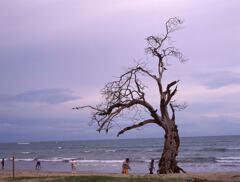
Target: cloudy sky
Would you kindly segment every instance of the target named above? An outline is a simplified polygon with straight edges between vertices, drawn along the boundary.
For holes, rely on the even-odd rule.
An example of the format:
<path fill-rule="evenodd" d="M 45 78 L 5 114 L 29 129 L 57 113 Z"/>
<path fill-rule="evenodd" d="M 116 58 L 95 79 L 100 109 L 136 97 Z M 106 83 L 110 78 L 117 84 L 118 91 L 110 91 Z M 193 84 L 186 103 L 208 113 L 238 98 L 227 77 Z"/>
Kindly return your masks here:
<path fill-rule="evenodd" d="M 75 111 L 70 108 L 80 105 L 101 103 L 100 91 L 106 82 L 112 81 L 130 66 L 134 65 L 134 60 L 148 62 L 153 61 L 144 51 L 146 44 L 145 38 L 150 35 L 158 35 L 164 32 L 164 23 L 168 18 L 177 16 L 184 20 L 184 28 L 172 35 L 176 45 L 189 60 L 183 64 L 173 62 L 169 68 L 167 75 L 168 80 L 181 79 L 177 100 L 187 102 L 189 108 L 177 114 L 177 122 L 179 126 L 181 136 L 226 135 L 240 134 L 240 62 L 239 58 L 240 38 L 239 34 L 240 30 L 240 1 L 236 0 L 227 1 L 223 0 L 204 0 L 200 1 L 188 0 L 73 0 L 0 0 L 0 6 L 0 142 L 19 141 L 54 140 L 99 139 L 105 139 L 116 138 L 116 133 L 119 128 L 115 128 L 108 134 L 98 134 L 93 126 L 89 127 L 90 113 L 86 111 Z M 154 125 L 149 125 L 143 129 L 127 133 L 121 138 L 154 137 L 162 137 L 162 130 Z M 152 89 L 148 98 L 155 98 L 157 93 Z M 155 87 L 149 83 L 150 89 Z"/>

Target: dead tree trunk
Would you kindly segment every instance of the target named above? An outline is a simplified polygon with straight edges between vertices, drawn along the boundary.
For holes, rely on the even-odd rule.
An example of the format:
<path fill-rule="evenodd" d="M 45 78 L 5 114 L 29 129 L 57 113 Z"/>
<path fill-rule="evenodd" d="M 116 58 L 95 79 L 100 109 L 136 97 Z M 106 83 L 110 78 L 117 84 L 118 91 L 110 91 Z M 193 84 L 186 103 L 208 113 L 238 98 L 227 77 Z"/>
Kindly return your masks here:
<path fill-rule="evenodd" d="M 180 146 L 180 141 L 178 133 L 177 125 L 173 123 L 175 122 L 170 120 L 165 123 L 167 123 L 167 127 L 165 130 L 165 139 L 164 146 L 160 161 L 159 162 L 159 173 L 162 174 L 170 173 L 174 173 L 185 172 L 177 165 L 177 161 L 176 159 L 178 154 L 179 144 Z"/>

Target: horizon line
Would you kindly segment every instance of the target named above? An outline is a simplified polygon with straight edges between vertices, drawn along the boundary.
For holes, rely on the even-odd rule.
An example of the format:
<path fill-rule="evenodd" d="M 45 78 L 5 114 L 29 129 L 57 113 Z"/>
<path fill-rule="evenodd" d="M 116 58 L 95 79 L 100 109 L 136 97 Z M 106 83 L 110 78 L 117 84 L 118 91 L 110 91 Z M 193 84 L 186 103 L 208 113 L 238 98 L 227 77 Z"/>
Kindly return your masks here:
<path fill-rule="evenodd" d="M 133 137 L 134 138 L 129 137 L 131 138 L 120 138 L 116 137 L 118 138 L 101 139 L 77 139 L 67 140 L 69 139 L 65 140 L 40 140 L 26 141 L 28 140 L 20 141 L 3 142 L 0 142 L 0 144 L 13 143 L 31 143 L 48 142 L 65 142 L 82 141 L 100 141 L 117 140 L 128 140 L 145 139 L 163 139 L 163 137 L 147 137 L 141 138 L 143 137 L 139 138 Z M 195 136 L 180 136 L 180 138 L 189 138 L 206 137 L 227 137 L 240 136 L 240 135 L 232 134 L 234 135 L 211 135 Z"/>

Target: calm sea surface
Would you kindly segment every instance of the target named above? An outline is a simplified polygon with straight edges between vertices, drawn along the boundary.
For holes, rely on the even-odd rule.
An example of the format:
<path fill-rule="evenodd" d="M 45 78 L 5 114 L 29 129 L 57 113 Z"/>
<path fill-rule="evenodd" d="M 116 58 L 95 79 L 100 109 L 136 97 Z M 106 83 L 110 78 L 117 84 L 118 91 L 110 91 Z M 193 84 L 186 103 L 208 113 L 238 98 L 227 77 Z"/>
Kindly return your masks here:
<path fill-rule="evenodd" d="M 16 168 L 23 170 L 31 170 L 35 169 L 36 159 L 40 159 L 43 171 L 70 171 L 70 165 L 69 161 L 76 158 L 78 171 L 112 172 L 120 172 L 122 163 L 125 158 L 130 158 L 132 171 L 136 173 L 148 172 L 148 163 L 152 157 L 157 161 L 159 160 L 163 146 L 163 139 L 120 139 L 118 140 L 83 141 L 68 141 L 46 142 L 16 143 L 0 143 L 0 158 L 5 157 L 6 159 L 5 165 L 7 169 L 11 169 L 11 163 L 10 159 L 14 155 L 16 159 Z M 201 172 L 230 171 L 240 171 L 240 136 L 219 136 L 217 137 L 189 137 L 181 138 L 180 152 L 178 157 L 179 165 L 187 171 Z"/>

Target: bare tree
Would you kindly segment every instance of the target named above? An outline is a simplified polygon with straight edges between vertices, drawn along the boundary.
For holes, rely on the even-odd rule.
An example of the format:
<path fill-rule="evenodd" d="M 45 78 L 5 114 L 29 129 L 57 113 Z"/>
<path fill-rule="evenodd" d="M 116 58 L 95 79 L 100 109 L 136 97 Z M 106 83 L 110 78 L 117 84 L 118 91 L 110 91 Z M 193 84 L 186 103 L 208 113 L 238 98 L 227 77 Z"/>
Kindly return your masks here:
<path fill-rule="evenodd" d="M 157 64 L 155 74 L 150 70 L 138 63 L 135 67 L 129 69 L 115 81 L 107 83 L 102 91 L 105 101 L 101 104 L 94 106 L 89 105 L 85 106 L 75 107 L 74 109 L 90 108 L 92 111 L 92 121 L 98 124 L 98 131 L 106 130 L 106 132 L 116 123 L 118 118 L 126 111 L 131 111 L 136 113 L 147 112 L 149 117 L 141 121 L 137 120 L 142 117 L 134 117 L 135 120 L 133 124 L 120 130 L 117 135 L 118 136 L 129 130 L 138 128 L 148 124 L 155 124 L 163 129 L 165 133 L 164 140 L 165 138 L 163 151 L 159 163 L 159 173 L 174 173 L 185 172 L 177 164 L 177 158 L 180 142 L 177 126 L 175 122 L 175 111 L 183 108 L 184 106 L 175 104 L 173 98 L 177 92 L 177 85 L 179 80 L 172 81 L 164 86 L 162 79 L 171 57 L 176 58 L 179 62 L 184 62 L 185 60 L 181 52 L 173 46 L 169 36 L 175 31 L 179 29 L 182 22 L 179 18 L 174 17 L 169 19 L 165 24 L 166 32 L 160 36 L 150 36 L 146 38 L 147 44 L 146 52 L 156 58 Z M 159 105 L 156 109 L 153 104 L 149 103 L 146 97 L 145 86 L 143 82 L 142 76 L 149 78 L 156 83 L 159 94 Z"/>

